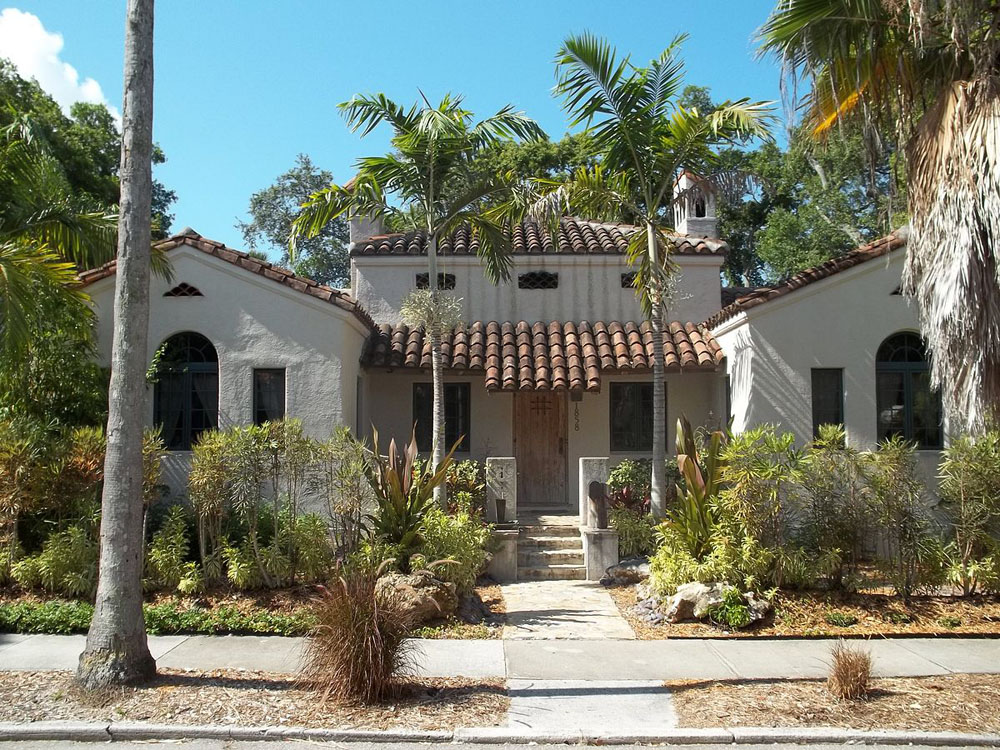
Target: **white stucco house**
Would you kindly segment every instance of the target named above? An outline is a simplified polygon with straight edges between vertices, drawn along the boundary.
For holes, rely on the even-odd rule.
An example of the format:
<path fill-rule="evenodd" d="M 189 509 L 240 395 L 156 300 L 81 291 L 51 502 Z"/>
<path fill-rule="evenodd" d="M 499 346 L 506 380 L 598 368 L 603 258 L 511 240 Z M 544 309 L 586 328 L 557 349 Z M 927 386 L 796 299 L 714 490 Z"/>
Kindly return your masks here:
<path fill-rule="evenodd" d="M 411 289 L 428 283 L 422 234 L 383 234 L 370 221 L 352 223 L 351 292 L 324 287 L 186 230 L 160 243 L 173 267 L 173 279 L 152 278 L 149 358 L 164 344 L 163 356 L 186 366 L 149 387 L 147 421 L 161 425 L 172 454 L 170 484 L 181 489 L 191 446 L 202 429 L 287 416 L 300 419 L 309 433 L 324 438 L 338 425 L 347 425 L 364 437 L 374 424 L 382 435 L 406 439 L 415 421 L 422 450 L 429 448 L 430 356 L 421 331 L 408 329 L 400 315 L 401 302 Z M 579 458 L 649 456 L 652 438 L 651 332 L 643 323 L 624 252 L 631 227 L 566 218 L 554 239 L 530 221 L 514 228 L 511 282 L 494 286 L 484 277 L 473 240 L 462 230 L 440 242 L 439 281 L 463 300 L 465 320 L 444 342 L 448 441 L 464 436 L 458 457 L 515 457 L 518 477 L 517 506 L 576 509 Z M 917 441 L 928 462 L 935 462 L 945 437 L 939 397 L 930 391 L 915 307 L 899 294 L 904 238 L 892 235 L 764 290 L 723 290 L 719 275 L 727 247 L 717 236 L 713 196 L 690 191 L 679 208 L 674 255 L 679 271 L 678 294 L 671 307 L 666 343 L 668 445 L 673 445 L 675 420 L 683 413 L 694 424 L 723 424 L 731 417 L 735 430 L 770 421 L 808 441 L 818 423 L 843 422 L 850 445 L 867 447 L 896 432 Z M 97 314 L 100 357 L 110 362 L 114 263 L 82 275 Z"/>

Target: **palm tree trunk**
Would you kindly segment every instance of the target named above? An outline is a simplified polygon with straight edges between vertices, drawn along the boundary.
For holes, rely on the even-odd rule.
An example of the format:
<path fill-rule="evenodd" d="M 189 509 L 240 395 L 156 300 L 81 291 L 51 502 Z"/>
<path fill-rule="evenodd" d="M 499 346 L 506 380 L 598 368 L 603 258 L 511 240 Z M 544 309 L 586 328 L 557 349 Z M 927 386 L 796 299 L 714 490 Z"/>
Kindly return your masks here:
<path fill-rule="evenodd" d="M 155 674 L 156 664 L 148 649 L 142 609 L 143 521 L 143 419 L 145 412 L 145 379 L 148 325 L 151 236 L 153 67 L 153 0 L 128 0 L 126 18 L 120 208 L 111 377 L 101 525 L 99 575 L 94 615 L 77 671 L 77 680 L 88 689 L 146 681 Z"/>
<path fill-rule="evenodd" d="M 651 510 L 656 518 L 663 518 L 665 514 L 666 482 L 666 426 L 665 403 L 665 375 L 663 333 L 663 308 L 658 276 L 654 273 L 651 277 L 651 300 L 652 304 L 650 320 L 653 338 L 653 431 L 651 489 Z M 659 266 L 655 229 L 652 223 L 647 223 L 647 246 L 650 265 L 655 269 Z"/>
<path fill-rule="evenodd" d="M 432 441 L 431 464 L 435 468 L 443 462 L 445 454 L 445 434 L 444 389 L 441 352 L 441 336 L 442 332 L 437 324 L 432 324 L 429 331 L 431 348 L 433 405 L 432 412 Z M 431 233 L 428 243 L 428 267 L 429 273 L 428 284 L 435 302 L 438 294 L 437 239 L 436 233 Z M 434 499 L 441 508 L 446 508 L 447 502 L 446 484 L 442 483 L 434 489 Z"/>

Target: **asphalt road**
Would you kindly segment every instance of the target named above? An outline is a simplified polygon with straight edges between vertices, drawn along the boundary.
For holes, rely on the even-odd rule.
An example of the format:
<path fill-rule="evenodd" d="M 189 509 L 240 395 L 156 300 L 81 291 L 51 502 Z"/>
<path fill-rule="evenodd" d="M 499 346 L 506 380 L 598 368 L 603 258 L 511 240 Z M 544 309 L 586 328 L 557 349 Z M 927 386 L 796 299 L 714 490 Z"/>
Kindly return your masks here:
<path fill-rule="evenodd" d="M 326 743 L 298 740 L 276 742 L 256 741 L 243 742 L 204 740 L 187 741 L 165 741 L 119 742 L 111 743 L 112 750 L 148 750 L 159 747 L 183 750 L 275 750 L 282 749 L 307 750 L 311 748 L 337 748 L 341 750 L 430 750 L 441 745 L 413 743 Z M 14 749 L 23 750 L 94 750 L 108 745 L 89 742 L 20 742 L 0 742 L 0 750 Z M 448 750 L 538 750 L 547 746 L 537 744 L 527 745 L 448 744 Z M 733 750 L 733 744 L 719 745 L 670 745 L 671 750 Z M 784 745 L 788 748 L 807 748 L 811 750 L 843 750 L 844 745 Z M 774 750 L 783 746 L 770 745 L 740 745 L 741 750 Z M 649 744 L 613 746 L 618 750 L 642 750 L 651 746 Z M 931 747 L 908 745 L 905 750 L 940 750 L 941 746 Z M 865 748 L 899 748 L 899 745 L 866 745 Z M 551 748 L 567 748 L 567 745 L 552 745 Z M 575 745 L 572 748 L 598 747 Z M 599 746 L 606 750 L 609 746 Z"/>

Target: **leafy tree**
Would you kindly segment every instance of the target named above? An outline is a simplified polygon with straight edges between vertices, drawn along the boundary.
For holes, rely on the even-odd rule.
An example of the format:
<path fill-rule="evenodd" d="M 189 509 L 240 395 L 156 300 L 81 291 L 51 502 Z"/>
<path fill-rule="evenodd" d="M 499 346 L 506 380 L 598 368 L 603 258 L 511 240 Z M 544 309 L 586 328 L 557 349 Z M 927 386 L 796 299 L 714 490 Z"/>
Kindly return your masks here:
<path fill-rule="evenodd" d="M 109 110 L 101 104 L 79 102 L 72 105 L 69 116 L 65 115 L 54 99 L 41 89 L 37 82 L 20 77 L 11 62 L 0 58 L 0 127 L 6 127 L 23 118 L 29 119 L 35 136 L 42 142 L 44 149 L 60 166 L 72 193 L 101 205 L 117 205 L 119 198 L 119 162 L 121 146 L 121 135 Z M 173 218 L 170 209 L 177 195 L 158 181 L 154 181 L 152 207 L 154 238 L 167 237 Z M 161 149 L 154 145 L 153 164 L 163 163 L 166 159 Z"/>
<path fill-rule="evenodd" d="M 644 228 L 630 236 L 627 258 L 636 269 L 636 287 L 644 311 L 651 321 L 654 351 L 653 441 L 651 503 L 654 513 L 662 517 L 665 511 L 666 487 L 665 369 L 663 343 L 663 324 L 675 267 L 669 256 L 672 246 L 669 235 L 675 186 L 682 169 L 690 170 L 705 180 L 712 180 L 719 165 L 715 149 L 756 136 L 765 138 L 770 115 L 766 103 L 726 102 L 710 114 L 684 107 L 679 101 L 684 66 L 676 51 L 684 37 L 679 37 L 646 67 L 635 66 L 628 55 L 620 59 L 610 44 L 589 34 L 567 38 L 557 54 L 557 95 L 562 97 L 573 127 L 584 123 L 602 160 L 595 168 L 578 170 L 560 192 L 570 210 L 597 218 L 615 219 L 628 218 Z"/>
<path fill-rule="evenodd" d="M 429 288 L 425 293 L 417 291 L 404 304 L 412 323 L 425 326 L 431 346 L 433 391 L 432 466 L 441 467 L 445 457 L 444 409 L 441 340 L 444 331 L 457 323 L 458 300 L 438 289 L 437 245 L 440 238 L 467 224 L 477 241 L 487 276 L 493 281 L 508 280 L 511 261 L 508 228 L 528 210 L 527 194 L 514 173 L 469 179 L 471 167 L 485 150 L 513 137 L 526 140 L 542 138 L 542 130 L 531 120 L 509 106 L 475 124 L 472 113 L 464 108 L 460 97 L 445 96 L 436 107 L 426 100 L 407 109 L 381 94 L 371 96 L 357 96 L 339 106 L 351 128 L 366 135 L 383 122 L 391 125 L 393 154 L 362 158 L 357 162 L 358 174 L 348 186 L 331 185 L 313 195 L 294 224 L 293 242 L 318 235 L 329 222 L 351 211 L 361 215 L 394 215 L 404 227 L 426 232 Z M 435 500 L 443 507 L 446 500 L 443 485 L 435 489 Z"/>
<path fill-rule="evenodd" d="M 102 503 L 99 570 L 95 609 L 84 652 L 80 656 L 77 678 L 82 685 L 92 689 L 143 682 L 155 674 L 156 664 L 148 649 L 142 606 L 144 479 L 143 447 L 151 254 L 153 72 L 153 0 L 128 0 L 126 14 L 120 206 L 109 409 Z"/>
<path fill-rule="evenodd" d="M 763 50 L 780 58 L 791 82 L 808 77 L 813 85 L 805 98 L 806 124 L 815 138 L 823 138 L 842 121 L 858 121 L 869 135 L 885 124 L 895 126 L 895 140 L 904 147 L 910 217 L 904 286 L 919 302 L 921 329 L 932 355 L 932 381 L 941 388 L 949 411 L 958 423 L 979 431 L 1000 412 L 1000 212 L 1000 68 L 1000 14 L 995 0 L 828 0 L 780 0 L 761 32 Z"/>
<path fill-rule="evenodd" d="M 831 133 L 824 143 L 815 143 L 805 131 L 796 130 L 786 151 L 769 142 L 750 152 L 731 151 L 723 157 L 751 177 L 756 189 L 741 201 L 724 202 L 720 214 L 720 232 L 732 249 L 725 270 L 730 283 L 754 285 L 787 277 L 796 272 L 842 254 L 887 233 L 905 219 L 905 188 L 897 177 L 893 154 L 881 155 L 873 164 L 859 131 L 845 128 L 842 132 Z"/>
<path fill-rule="evenodd" d="M 333 182 L 332 174 L 315 166 L 307 154 L 299 154 L 293 167 L 279 176 L 272 185 L 251 195 L 249 207 L 250 221 L 237 223 L 251 252 L 278 252 L 281 265 L 289 266 L 297 273 L 324 284 L 343 286 L 349 283 L 348 224 L 344 218 L 337 218 L 325 225 L 315 237 L 301 238 L 298 243 L 296 261 L 292 263 L 288 250 L 294 221 L 302 205 L 313 195 Z"/>

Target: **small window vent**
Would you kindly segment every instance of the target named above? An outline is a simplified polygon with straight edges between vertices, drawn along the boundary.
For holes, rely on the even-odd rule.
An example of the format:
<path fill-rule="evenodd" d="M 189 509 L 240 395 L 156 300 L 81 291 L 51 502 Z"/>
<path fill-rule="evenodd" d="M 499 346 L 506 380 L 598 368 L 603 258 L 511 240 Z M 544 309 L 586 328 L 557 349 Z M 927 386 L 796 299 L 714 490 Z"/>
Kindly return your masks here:
<path fill-rule="evenodd" d="M 454 274 L 442 273 L 438 273 L 438 285 L 439 289 L 450 290 L 455 289 L 456 285 L 456 278 Z M 420 273 L 416 275 L 416 289 L 429 289 L 429 273 Z"/>
<path fill-rule="evenodd" d="M 545 271 L 533 271 L 518 275 L 518 287 L 521 289 L 531 289 L 535 290 L 546 289 L 554 289 L 558 288 L 558 274 Z"/>
<path fill-rule="evenodd" d="M 184 282 L 183 282 L 163 294 L 164 297 L 199 297 L 204 295 L 197 288 Z"/>
<path fill-rule="evenodd" d="M 629 272 L 621 274 L 621 288 L 634 288 L 635 284 L 635 280 L 637 275 L 635 272 Z"/>

